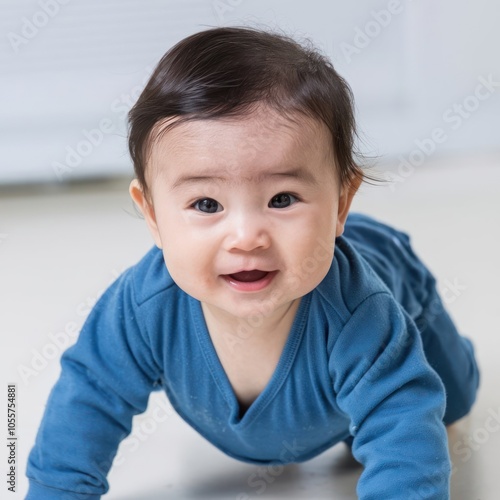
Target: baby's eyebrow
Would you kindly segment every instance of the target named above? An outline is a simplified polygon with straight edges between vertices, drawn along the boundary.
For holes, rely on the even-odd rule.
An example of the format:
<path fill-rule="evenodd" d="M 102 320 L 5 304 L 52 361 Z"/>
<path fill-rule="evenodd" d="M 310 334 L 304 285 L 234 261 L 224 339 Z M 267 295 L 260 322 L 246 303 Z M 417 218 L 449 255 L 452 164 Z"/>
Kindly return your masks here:
<path fill-rule="evenodd" d="M 318 185 L 318 181 L 312 173 L 304 168 L 299 167 L 289 170 L 270 172 L 265 172 L 258 175 L 237 179 L 236 182 L 241 182 L 241 180 L 257 182 L 260 183 L 274 177 L 280 177 L 296 179 L 307 184 Z M 177 178 L 173 184 L 171 189 L 173 190 L 181 186 L 189 184 L 194 184 L 206 182 L 226 183 L 235 182 L 234 180 L 226 177 L 220 173 L 214 172 L 211 174 L 192 174 L 182 175 Z"/>
<path fill-rule="evenodd" d="M 210 175 L 182 175 L 177 178 L 173 184 L 171 188 L 173 190 L 182 186 L 206 182 L 223 182 L 227 180 L 222 177 Z"/>
<path fill-rule="evenodd" d="M 284 171 L 270 172 L 265 173 L 259 176 L 259 181 L 267 180 L 268 178 L 277 177 L 286 177 L 296 179 L 303 182 L 310 184 L 318 184 L 316 177 L 310 171 L 305 169 L 301 167 L 298 167 L 293 169 Z"/>

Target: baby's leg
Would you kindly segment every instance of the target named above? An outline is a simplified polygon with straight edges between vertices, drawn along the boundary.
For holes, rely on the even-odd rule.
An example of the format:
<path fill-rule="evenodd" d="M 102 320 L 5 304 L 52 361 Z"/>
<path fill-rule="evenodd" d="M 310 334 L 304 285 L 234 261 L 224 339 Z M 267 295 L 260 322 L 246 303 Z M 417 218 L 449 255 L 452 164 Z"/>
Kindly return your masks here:
<path fill-rule="evenodd" d="M 425 353 L 430 364 L 442 379 L 447 393 L 447 406 L 444 420 L 444 424 L 450 424 L 467 414 L 475 400 L 479 381 L 479 373 L 472 344 L 468 339 L 460 335 L 445 309 L 436 289 L 436 281 L 429 269 L 413 251 L 408 235 L 376 220 L 360 214 L 350 214 L 347 220 L 344 236 L 354 245 L 392 292 L 395 298 L 415 321 L 422 337 Z"/>
<path fill-rule="evenodd" d="M 430 364 L 443 381 L 446 390 L 447 402 L 444 423 L 448 425 L 465 416 L 470 410 L 475 400 L 480 378 L 478 367 L 474 355 L 474 349 L 470 340 L 460 335 L 450 317 L 446 311 L 434 285 L 421 315 L 415 320 L 421 334 L 426 356 Z"/>

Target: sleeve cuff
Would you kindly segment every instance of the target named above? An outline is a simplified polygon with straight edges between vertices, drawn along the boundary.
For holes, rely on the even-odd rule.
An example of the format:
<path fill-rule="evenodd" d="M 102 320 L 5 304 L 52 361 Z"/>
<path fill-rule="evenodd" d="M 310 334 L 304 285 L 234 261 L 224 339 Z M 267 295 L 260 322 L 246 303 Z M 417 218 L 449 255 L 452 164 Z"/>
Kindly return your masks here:
<path fill-rule="evenodd" d="M 81 493 L 59 489 L 43 485 L 31 479 L 29 480 L 29 489 L 25 500 L 100 500 L 101 496 L 100 494 L 90 493 Z"/>

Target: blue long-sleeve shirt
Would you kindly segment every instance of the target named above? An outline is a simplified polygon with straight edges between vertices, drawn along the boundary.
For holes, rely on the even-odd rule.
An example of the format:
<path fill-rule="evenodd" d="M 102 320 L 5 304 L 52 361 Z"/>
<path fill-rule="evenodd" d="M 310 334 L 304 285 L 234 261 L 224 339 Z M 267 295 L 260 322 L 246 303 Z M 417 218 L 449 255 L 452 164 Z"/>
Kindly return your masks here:
<path fill-rule="evenodd" d="M 70 498 L 95 499 L 107 491 L 106 477 L 120 441 L 130 432 L 132 417 L 146 409 L 150 392 L 162 388 L 181 417 L 215 446 L 235 459 L 260 464 L 299 462 L 310 459 L 340 441 L 354 435 L 352 452 L 365 467 L 357 486 L 360 499 L 448 499 L 450 466 L 444 423 L 446 403 L 444 383 L 426 359 L 422 339 L 414 320 L 422 315 L 433 293 L 434 279 L 412 253 L 405 235 L 363 216 L 350 215 L 344 236 L 337 238 L 334 258 L 328 274 L 318 286 L 302 298 L 278 365 L 267 386 L 243 415 L 210 338 L 199 301 L 183 292 L 170 277 L 160 250 L 154 247 L 139 263 L 123 273 L 99 300 L 82 329 L 77 343 L 63 354 L 61 377 L 53 389 L 26 470 L 31 482 L 27 500 Z"/>

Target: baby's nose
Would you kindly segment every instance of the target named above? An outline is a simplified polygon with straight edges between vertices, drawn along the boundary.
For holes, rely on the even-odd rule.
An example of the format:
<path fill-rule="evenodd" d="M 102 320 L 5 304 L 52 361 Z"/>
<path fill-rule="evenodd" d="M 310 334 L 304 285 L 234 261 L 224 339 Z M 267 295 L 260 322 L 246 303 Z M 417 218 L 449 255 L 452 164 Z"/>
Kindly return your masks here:
<path fill-rule="evenodd" d="M 229 228 L 226 240 L 226 248 L 229 250 L 239 250 L 248 252 L 258 249 L 264 249 L 269 247 L 271 242 L 270 228 L 265 218 L 254 215 L 243 215 L 238 217 L 234 217 Z"/>

